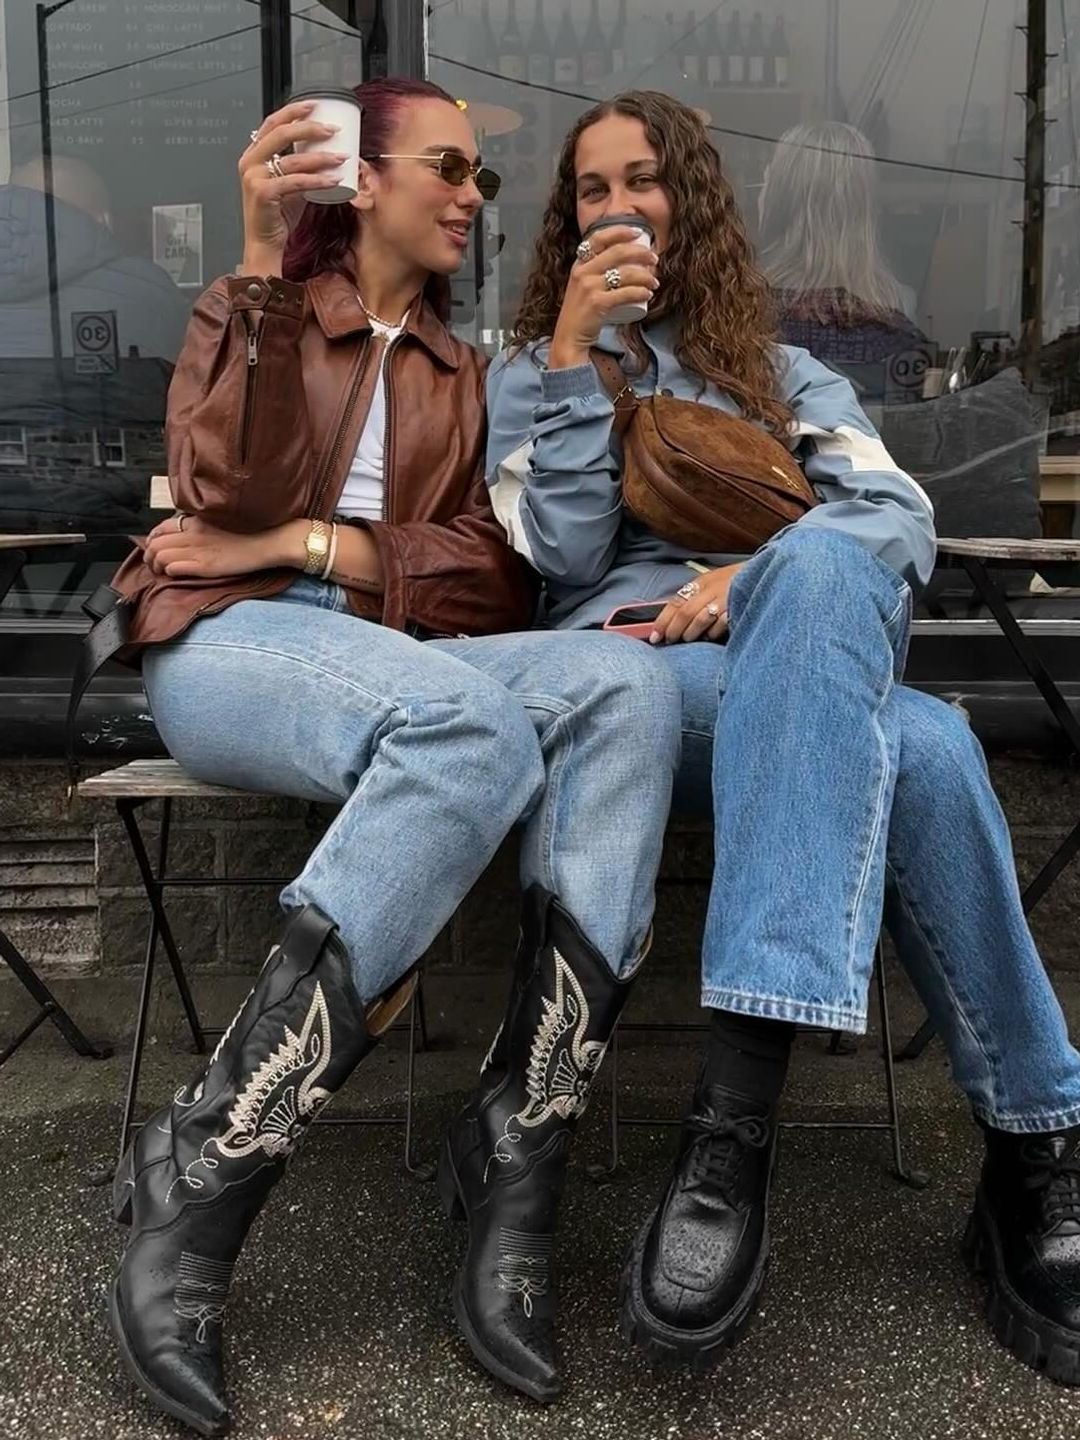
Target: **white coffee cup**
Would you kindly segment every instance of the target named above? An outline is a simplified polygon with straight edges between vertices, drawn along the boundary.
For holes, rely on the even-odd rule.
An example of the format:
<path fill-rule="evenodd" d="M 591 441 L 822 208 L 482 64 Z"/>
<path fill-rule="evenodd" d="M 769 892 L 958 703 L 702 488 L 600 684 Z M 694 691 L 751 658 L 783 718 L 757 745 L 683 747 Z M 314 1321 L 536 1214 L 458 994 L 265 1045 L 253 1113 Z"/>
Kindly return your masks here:
<path fill-rule="evenodd" d="M 635 242 L 646 248 L 652 248 L 655 238 L 653 228 L 638 215 L 616 215 L 605 217 L 595 222 L 586 230 L 583 239 L 590 239 L 601 230 L 615 226 L 632 228 L 636 231 Z M 616 325 L 635 323 L 645 318 L 648 310 L 648 302 L 636 302 L 620 305 L 607 312 L 606 323 Z"/>
<path fill-rule="evenodd" d="M 290 96 L 290 101 L 313 100 L 317 103 L 306 119 L 320 124 L 337 126 L 337 133 L 326 139 L 298 142 L 293 148 L 298 152 L 313 150 L 328 150 L 345 153 L 347 158 L 334 170 L 326 172 L 334 176 L 334 183 L 322 189 L 303 192 L 305 200 L 320 204 L 339 204 L 352 200 L 358 192 L 362 106 L 352 91 L 344 88 L 307 86 Z"/>

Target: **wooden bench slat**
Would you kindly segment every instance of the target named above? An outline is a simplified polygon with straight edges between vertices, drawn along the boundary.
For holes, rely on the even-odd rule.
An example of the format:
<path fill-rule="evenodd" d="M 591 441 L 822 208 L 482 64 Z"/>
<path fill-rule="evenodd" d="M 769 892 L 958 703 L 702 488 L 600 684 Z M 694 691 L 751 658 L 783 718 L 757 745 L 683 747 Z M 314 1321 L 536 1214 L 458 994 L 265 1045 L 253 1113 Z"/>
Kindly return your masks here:
<path fill-rule="evenodd" d="M 950 554 L 971 556 L 989 559 L 1020 560 L 1034 562 L 1080 562 L 1080 540 L 1023 539 L 991 536 L 958 538 L 938 537 L 938 556 Z"/>
<path fill-rule="evenodd" d="M 258 792 L 203 782 L 187 774 L 177 762 L 167 759 L 133 760 L 122 766 L 85 779 L 78 785 L 78 794 L 90 798 L 171 798 L 176 797 L 199 798 L 217 797 L 238 799 Z"/>

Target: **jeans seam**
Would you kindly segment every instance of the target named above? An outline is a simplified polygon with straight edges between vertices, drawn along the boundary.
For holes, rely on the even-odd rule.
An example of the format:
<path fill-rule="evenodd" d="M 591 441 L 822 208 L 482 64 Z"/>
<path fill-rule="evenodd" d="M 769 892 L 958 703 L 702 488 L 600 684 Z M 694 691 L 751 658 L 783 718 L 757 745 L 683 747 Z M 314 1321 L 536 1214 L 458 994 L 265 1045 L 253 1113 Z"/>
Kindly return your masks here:
<path fill-rule="evenodd" d="M 886 869 L 892 877 L 896 895 L 905 912 L 937 965 L 940 984 L 948 995 L 955 1014 L 960 1018 L 983 1059 L 990 1079 L 992 1102 L 996 1107 L 1000 1093 L 1000 1065 L 997 1055 L 989 1048 L 967 1013 L 970 1002 L 963 1001 L 956 991 L 940 948 L 930 937 L 915 905 L 905 892 L 905 880 L 894 866 L 887 862 Z"/>
<path fill-rule="evenodd" d="M 883 843 L 882 830 L 885 806 L 885 794 L 890 774 L 888 747 L 880 717 L 892 689 L 891 682 L 886 688 L 873 712 L 873 726 L 879 742 L 879 747 L 882 757 L 882 772 L 870 832 L 864 853 L 865 857 L 852 909 L 850 923 L 851 929 L 847 959 L 847 979 L 850 993 L 854 990 L 855 964 L 855 952 L 859 928 L 859 917 L 862 903 L 868 884 L 871 865 L 878 841 Z"/>
<path fill-rule="evenodd" d="M 557 811 L 560 798 L 563 771 L 573 752 L 574 746 L 573 726 L 563 724 L 575 713 L 570 709 L 559 713 L 540 739 L 541 752 L 544 757 L 545 783 L 541 804 L 543 811 L 543 823 L 540 839 L 540 857 L 548 889 L 553 893 L 558 894 L 553 858 Z M 561 752 L 558 759 L 549 759 L 545 751 L 545 743 L 549 737 L 554 738 L 561 727 L 569 732 L 567 743 L 559 748 Z"/>
<path fill-rule="evenodd" d="M 284 660 L 309 669 L 364 696 L 392 712 L 401 706 L 358 683 L 353 679 L 314 661 L 307 657 L 280 650 L 263 643 L 244 643 L 233 641 L 194 639 L 188 638 L 181 642 L 184 647 L 253 652 L 270 658 Z"/>

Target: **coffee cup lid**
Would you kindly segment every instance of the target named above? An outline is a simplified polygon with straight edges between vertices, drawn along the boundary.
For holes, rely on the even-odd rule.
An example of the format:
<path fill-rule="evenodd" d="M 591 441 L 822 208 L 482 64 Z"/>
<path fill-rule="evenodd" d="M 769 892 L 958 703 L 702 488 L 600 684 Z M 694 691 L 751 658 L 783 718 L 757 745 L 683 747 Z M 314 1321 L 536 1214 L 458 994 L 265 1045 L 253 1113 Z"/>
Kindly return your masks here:
<path fill-rule="evenodd" d="M 363 108 L 362 103 L 350 88 L 334 86 L 303 85 L 291 92 L 289 96 L 290 103 L 306 99 L 328 99 L 349 101 L 359 108 Z"/>
<path fill-rule="evenodd" d="M 651 224 L 641 216 L 628 214 L 604 217 L 592 223 L 581 238 L 585 239 L 602 229 L 617 226 L 626 226 L 642 230 L 648 235 L 651 241 L 655 240 L 655 231 Z"/>

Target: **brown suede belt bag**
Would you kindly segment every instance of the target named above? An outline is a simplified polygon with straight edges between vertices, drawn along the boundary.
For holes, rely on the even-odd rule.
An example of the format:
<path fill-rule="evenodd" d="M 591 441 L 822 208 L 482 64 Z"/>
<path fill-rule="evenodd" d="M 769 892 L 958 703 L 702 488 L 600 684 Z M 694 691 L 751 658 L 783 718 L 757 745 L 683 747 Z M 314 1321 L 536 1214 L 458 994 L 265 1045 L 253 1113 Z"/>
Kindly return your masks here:
<path fill-rule="evenodd" d="M 592 360 L 615 405 L 613 432 L 623 438 L 623 500 L 630 513 L 654 534 L 690 550 L 705 553 L 753 553 L 782 528 L 796 521 L 819 502 L 801 467 L 782 443 L 755 425 L 704 404 L 657 394 L 646 398 L 637 396 L 619 362 L 612 355 L 593 349 Z"/>

